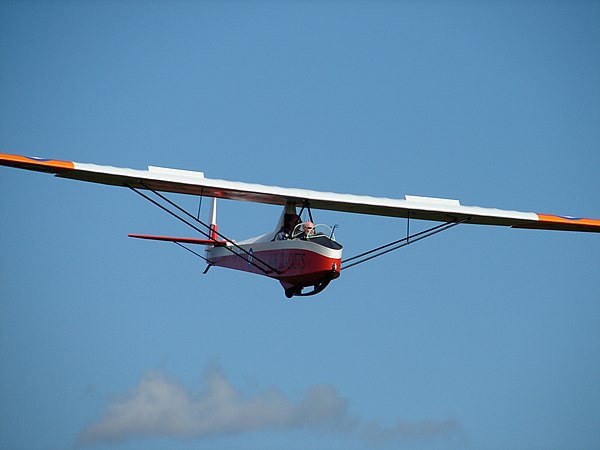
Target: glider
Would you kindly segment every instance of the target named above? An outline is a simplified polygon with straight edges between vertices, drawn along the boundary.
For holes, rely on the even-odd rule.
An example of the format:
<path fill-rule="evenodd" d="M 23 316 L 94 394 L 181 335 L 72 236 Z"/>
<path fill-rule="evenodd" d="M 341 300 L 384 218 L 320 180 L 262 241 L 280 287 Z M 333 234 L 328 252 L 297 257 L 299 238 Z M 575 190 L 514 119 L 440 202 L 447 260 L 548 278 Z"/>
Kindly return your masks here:
<path fill-rule="evenodd" d="M 457 200 L 405 195 L 404 200 L 271 186 L 206 178 L 202 172 L 149 166 L 147 170 L 140 170 L 0 153 L 0 165 L 55 174 L 59 177 L 128 188 L 199 232 L 204 238 L 189 238 L 143 235 L 129 235 L 136 238 L 174 242 L 207 261 L 206 273 L 211 266 L 224 267 L 263 275 L 278 280 L 282 285 L 287 297 L 315 295 L 325 289 L 332 280 L 339 277 L 341 271 L 463 223 L 534 229 L 588 232 L 600 232 L 600 220 L 468 206 L 463 205 Z M 406 237 L 353 257 L 342 260 L 342 245 L 335 240 L 335 228 L 313 223 L 311 211 L 315 209 L 403 218 L 439 222 L 436 226 L 412 235 L 407 231 Z M 284 207 L 278 222 L 273 230 L 260 236 L 237 242 L 221 234 L 216 223 L 216 202 L 218 198 L 278 205 Z M 161 193 L 174 193 L 213 198 L 210 224 L 205 223 L 173 202 Z M 204 257 L 182 244 L 204 245 L 206 249 Z M 303 211 L 311 220 L 300 221 Z"/>

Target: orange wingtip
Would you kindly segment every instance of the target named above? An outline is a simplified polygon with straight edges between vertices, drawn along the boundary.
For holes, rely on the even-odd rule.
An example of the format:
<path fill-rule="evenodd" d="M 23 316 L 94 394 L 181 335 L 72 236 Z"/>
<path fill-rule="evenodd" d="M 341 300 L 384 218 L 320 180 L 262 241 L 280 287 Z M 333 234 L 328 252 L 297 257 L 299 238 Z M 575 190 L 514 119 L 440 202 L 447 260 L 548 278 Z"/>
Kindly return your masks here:
<path fill-rule="evenodd" d="M 45 168 L 50 170 L 48 171 L 54 171 L 51 169 L 68 170 L 74 170 L 74 163 L 70 161 L 66 161 L 25 156 L 8 154 L 0 154 L 0 164 L 8 166 L 23 168 L 43 170 Z"/>
<path fill-rule="evenodd" d="M 540 222 L 563 224 L 579 225 L 595 227 L 600 227 L 600 220 L 595 219 L 583 218 L 566 217 L 553 215 L 539 214 L 538 215 Z"/>

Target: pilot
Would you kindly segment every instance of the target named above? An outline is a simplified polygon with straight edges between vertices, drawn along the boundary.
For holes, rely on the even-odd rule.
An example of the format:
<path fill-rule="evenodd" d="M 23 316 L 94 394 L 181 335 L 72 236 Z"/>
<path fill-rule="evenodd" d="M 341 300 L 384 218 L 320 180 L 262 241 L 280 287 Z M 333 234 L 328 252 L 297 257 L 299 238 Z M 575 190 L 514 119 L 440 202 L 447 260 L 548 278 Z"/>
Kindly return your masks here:
<path fill-rule="evenodd" d="M 314 230 L 315 226 L 313 222 L 309 221 L 303 223 L 302 229 L 303 229 L 302 233 L 297 238 L 305 240 L 314 235 L 315 231 Z"/>
<path fill-rule="evenodd" d="M 285 214 L 284 219 L 284 224 L 281 228 L 276 234 L 272 240 L 272 241 L 279 240 L 285 240 L 290 238 L 293 230 L 300 219 L 296 214 Z"/>

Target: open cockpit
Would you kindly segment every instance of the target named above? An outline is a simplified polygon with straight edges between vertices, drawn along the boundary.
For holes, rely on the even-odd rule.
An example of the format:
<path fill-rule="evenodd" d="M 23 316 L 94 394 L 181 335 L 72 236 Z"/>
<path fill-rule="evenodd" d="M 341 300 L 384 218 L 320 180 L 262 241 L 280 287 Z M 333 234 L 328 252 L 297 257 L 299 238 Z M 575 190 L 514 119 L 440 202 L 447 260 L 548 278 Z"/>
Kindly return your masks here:
<path fill-rule="evenodd" d="M 323 224 L 317 224 L 313 225 L 311 221 L 297 224 L 291 234 L 290 239 L 300 239 L 315 243 L 331 249 L 338 250 L 342 249 L 342 245 L 337 242 L 335 236 L 335 230 L 337 226 L 330 227 L 329 225 Z"/>

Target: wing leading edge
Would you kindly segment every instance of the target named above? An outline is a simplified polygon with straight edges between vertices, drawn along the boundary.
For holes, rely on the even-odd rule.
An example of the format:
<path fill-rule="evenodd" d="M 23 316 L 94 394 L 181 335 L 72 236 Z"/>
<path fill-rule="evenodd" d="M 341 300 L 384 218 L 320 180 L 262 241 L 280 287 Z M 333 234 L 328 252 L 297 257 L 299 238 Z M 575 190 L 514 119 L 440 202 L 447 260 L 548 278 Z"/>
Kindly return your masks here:
<path fill-rule="evenodd" d="M 140 189 L 151 189 L 156 191 L 213 197 L 278 205 L 292 203 L 301 207 L 307 200 L 311 208 L 335 211 L 446 222 L 468 218 L 470 223 L 538 229 L 592 232 L 600 232 L 600 220 L 486 208 L 461 205 L 458 200 L 441 199 L 406 195 L 404 199 L 396 199 L 271 186 L 206 178 L 202 172 L 148 166 L 148 170 L 133 169 L 6 154 L 0 154 L 0 165 L 50 173 L 60 177 L 110 185 Z"/>

